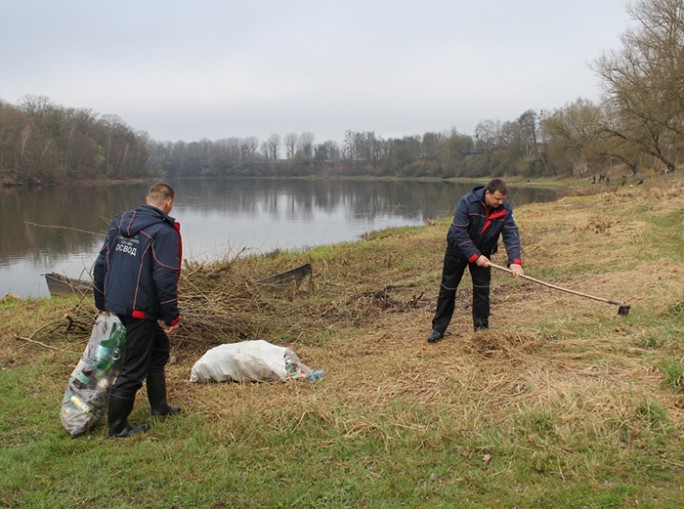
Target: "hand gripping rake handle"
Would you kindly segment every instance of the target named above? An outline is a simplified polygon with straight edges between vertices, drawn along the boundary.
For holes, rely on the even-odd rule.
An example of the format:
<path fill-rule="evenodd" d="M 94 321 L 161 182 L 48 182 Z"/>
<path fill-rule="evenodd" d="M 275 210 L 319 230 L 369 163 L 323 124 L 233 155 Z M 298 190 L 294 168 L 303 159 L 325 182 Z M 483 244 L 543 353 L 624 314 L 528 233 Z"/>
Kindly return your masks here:
<path fill-rule="evenodd" d="M 619 306 L 618 313 L 620 315 L 628 315 L 630 308 L 630 306 L 616 301 L 595 296 L 551 284 L 529 276 L 521 275 L 520 277 L 545 286 L 551 288 L 579 296 Z M 500 266 L 490 262 L 490 266 L 502 271 L 507 272 L 512 274 L 512 271 L 506 267 Z"/>

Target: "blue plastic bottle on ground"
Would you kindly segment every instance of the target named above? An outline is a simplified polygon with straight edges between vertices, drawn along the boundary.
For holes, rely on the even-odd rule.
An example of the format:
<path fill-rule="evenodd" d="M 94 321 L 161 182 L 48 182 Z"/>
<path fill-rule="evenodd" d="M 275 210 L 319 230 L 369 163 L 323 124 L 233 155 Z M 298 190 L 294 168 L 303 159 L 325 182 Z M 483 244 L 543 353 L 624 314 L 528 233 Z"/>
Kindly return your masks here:
<path fill-rule="evenodd" d="M 306 378 L 307 381 L 312 383 L 317 381 L 325 377 L 326 373 L 324 370 L 312 370 L 307 373 Z"/>

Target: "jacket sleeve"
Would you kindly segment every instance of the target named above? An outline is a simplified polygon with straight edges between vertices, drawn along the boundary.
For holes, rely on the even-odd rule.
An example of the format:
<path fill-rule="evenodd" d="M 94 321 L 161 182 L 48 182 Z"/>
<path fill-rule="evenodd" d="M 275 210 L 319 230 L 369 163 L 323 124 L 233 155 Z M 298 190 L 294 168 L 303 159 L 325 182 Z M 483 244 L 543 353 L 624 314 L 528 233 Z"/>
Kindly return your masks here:
<path fill-rule="evenodd" d="M 503 239 L 507 254 L 508 265 L 515 264 L 522 265 L 520 240 L 519 231 L 514 219 L 512 208 L 506 217 L 506 218 L 502 233 Z"/>
<path fill-rule="evenodd" d="M 167 326 L 178 324 L 180 315 L 178 304 L 178 280 L 180 273 L 180 233 L 172 228 L 163 228 L 155 238 L 152 245 L 153 255 L 153 277 L 161 309 L 162 318 Z"/>
<path fill-rule="evenodd" d="M 450 246 L 460 250 L 469 262 L 473 262 L 482 254 L 476 247 L 469 234 L 470 219 L 470 213 L 467 202 L 467 197 L 463 197 L 458 203 L 456 207 L 452 224 L 447 235 L 447 240 Z"/>
<path fill-rule="evenodd" d="M 110 238 L 112 234 L 112 229 L 110 228 L 97 258 L 93 267 L 94 299 L 96 308 L 101 311 L 105 311 L 105 295 L 104 293 L 105 277 L 107 270 L 107 259 L 110 242 Z"/>

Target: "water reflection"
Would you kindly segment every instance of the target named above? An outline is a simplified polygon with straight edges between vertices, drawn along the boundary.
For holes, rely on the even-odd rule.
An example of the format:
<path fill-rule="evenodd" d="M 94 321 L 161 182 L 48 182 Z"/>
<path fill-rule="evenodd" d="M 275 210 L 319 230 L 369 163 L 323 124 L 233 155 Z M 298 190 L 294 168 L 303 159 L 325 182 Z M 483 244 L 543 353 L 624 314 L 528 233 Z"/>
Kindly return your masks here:
<path fill-rule="evenodd" d="M 261 252 L 277 249 L 293 249 L 356 239 L 366 232 L 391 226 L 420 225 L 430 218 L 439 218 L 451 215 L 457 199 L 473 186 L 448 182 L 246 179 L 188 179 L 170 182 L 177 190 L 176 204 L 172 214 L 182 223 L 186 257 L 196 259 L 216 259 L 244 249 Z M 90 269 L 111 219 L 115 213 L 135 207 L 142 202 L 149 183 L 106 185 L 86 185 L 34 190 L 0 190 L 0 296 L 10 292 L 23 296 L 47 296 L 47 289 L 39 274 L 54 271 L 77 277 Z M 517 205 L 533 201 L 547 201 L 555 198 L 554 190 L 526 189 L 511 189 L 509 198 Z"/>

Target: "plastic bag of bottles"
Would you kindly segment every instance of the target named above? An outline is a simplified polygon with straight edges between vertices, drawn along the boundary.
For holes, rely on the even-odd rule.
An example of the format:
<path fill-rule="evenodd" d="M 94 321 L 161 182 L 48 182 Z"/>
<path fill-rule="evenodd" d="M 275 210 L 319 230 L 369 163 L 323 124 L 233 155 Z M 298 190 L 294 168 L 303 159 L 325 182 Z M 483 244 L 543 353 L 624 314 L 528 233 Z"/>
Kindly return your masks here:
<path fill-rule="evenodd" d="M 60 416 L 63 427 L 74 438 L 95 427 L 107 411 L 110 388 L 121 368 L 126 340 L 126 329 L 117 316 L 109 313 L 102 313 L 97 318 L 90 339 L 78 364 L 70 376 L 62 404 Z"/>

